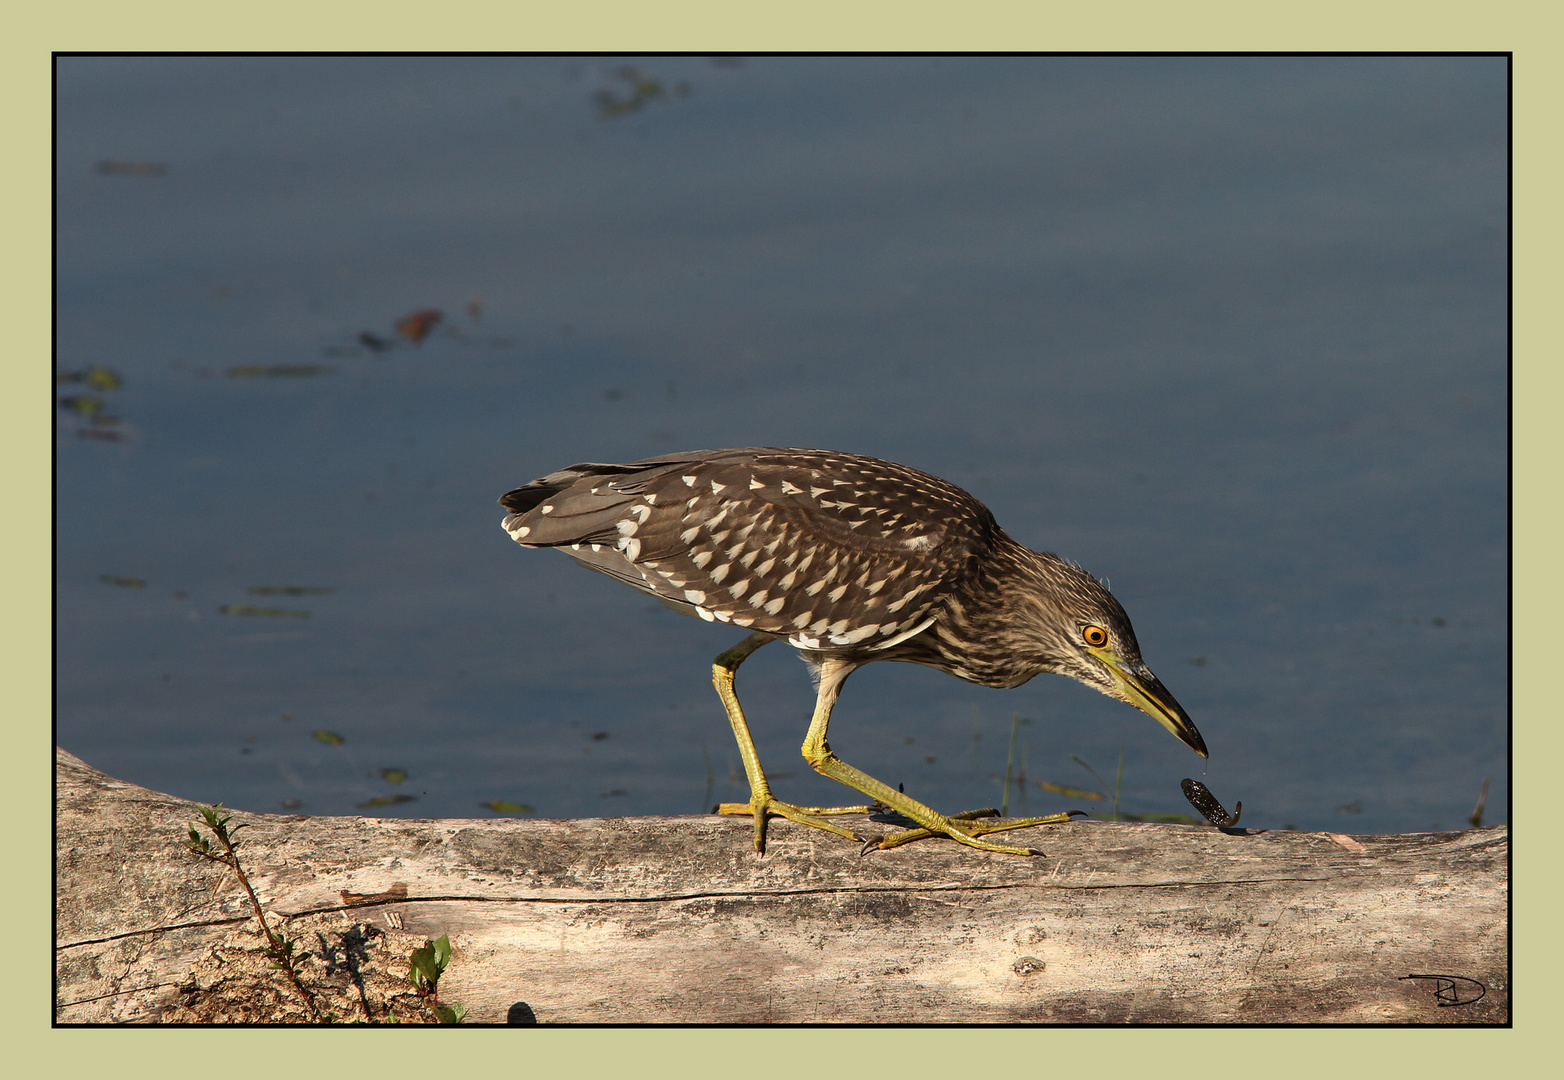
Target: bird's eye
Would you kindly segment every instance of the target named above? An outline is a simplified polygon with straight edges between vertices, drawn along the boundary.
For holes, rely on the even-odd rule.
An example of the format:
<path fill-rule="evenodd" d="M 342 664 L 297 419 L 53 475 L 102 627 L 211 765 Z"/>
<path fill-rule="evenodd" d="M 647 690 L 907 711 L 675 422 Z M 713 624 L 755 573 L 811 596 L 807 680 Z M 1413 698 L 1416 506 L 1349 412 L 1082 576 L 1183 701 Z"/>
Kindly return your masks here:
<path fill-rule="evenodd" d="M 1101 647 L 1107 644 L 1109 637 L 1108 633 L 1101 627 L 1094 625 L 1088 625 L 1082 629 L 1082 638 L 1089 647 Z"/>

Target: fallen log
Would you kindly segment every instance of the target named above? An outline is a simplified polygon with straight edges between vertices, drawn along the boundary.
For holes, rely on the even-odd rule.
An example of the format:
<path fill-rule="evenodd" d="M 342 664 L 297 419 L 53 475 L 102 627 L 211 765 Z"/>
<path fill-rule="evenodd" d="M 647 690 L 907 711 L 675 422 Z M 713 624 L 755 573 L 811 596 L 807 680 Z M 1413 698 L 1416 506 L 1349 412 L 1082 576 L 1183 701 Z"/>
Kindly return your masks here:
<path fill-rule="evenodd" d="M 343 1021 L 428 1020 L 406 980 L 410 951 L 445 934 L 454 948 L 438 987 L 440 1002 L 465 1005 L 467 1023 L 1336 1023 L 1508 1024 L 1509 1018 L 1508 828 L 1380 836 L 1085 821 L 1015 833 L 1047 855 L 1027 860 L 928 840 L 862 857 L 856 845 L 779 819 L 763 858 L 751 849 L 748 819 L 711 817 L 556 820 L 429 820 L 286 816 L 238 812 L 241 862 L 273 926 L 308 952 L 301 981 L 321 1011 Z M 187 850 L 189 824 L 202 820 L 196 804 L 121 782 L 56 751 L 56 1023 L 307 1022 L 313 1015 L 300 993 L 268 965 L 257 920 L 233 871 Z"/>

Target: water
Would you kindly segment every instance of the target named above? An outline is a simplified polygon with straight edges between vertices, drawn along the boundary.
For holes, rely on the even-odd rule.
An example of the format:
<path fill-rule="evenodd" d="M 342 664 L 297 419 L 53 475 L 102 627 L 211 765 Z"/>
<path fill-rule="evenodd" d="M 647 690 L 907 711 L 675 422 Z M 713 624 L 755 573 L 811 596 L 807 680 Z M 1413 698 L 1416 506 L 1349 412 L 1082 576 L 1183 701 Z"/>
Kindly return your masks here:
<path fill-rule="evenodd" d="M 1507 68 L 1500 58 L 571 59 L 567 58 L 65 58 L 58 62 L 58 363 L 61 373 L 111 368 L 121 386 L 59 385 L 56 737 L 92 765 L 155 789 L 252 810 L 476 817 L 499 799 L 551 816 L 693 812 L 747 793 L 707 665 L 738 633 L 680 616 L 553 553 L 521 550 L 499 529 L 501 492 L 577 460 L 624 461 L 680 449 L 746 445 L 826 446 L 898 460 L 967 486 L 1020 542 L 1067 556 L 1108 580 L 1132 617 L 1147 660 L 1194 718 L 1213 753 L 1209 767 L 1141 713 L 1058 677 L 995 692 L 909 665 L 873 664 L 850 679 L 830 733 L 840 756 L 948 812 L 1000 801 L 1012 724 L 1027 780 L 1010 809 L 1101 808 L 1039 790 L 1036 780 L 1096 789 L 1089 762 L 1133 813 L 1190 813 L 1177 781 L 1194 775 L 1255 826 L 1390 831 L 1461 827 L 1489 776 L 1488 823 L 1507 816 Z M 778 794 L 803 802 L 851 799 L 798 757 L 812 697 L 803 665 L 775 644 L 747 663 L 738 685 Z M 428 307 L 444 316 L 416 346 L 393 323 Z"/>

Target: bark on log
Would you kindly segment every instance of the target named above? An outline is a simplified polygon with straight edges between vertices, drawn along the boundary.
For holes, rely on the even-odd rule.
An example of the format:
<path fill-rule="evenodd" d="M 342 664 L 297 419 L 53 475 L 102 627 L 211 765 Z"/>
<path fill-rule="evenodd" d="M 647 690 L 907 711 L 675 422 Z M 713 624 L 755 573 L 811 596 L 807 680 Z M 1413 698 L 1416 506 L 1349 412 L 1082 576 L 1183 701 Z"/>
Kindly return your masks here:
<path fill-rule="evenodd" d="M 1014 834 L 1047 853 L 1028 860 L 928 840 L 862 858 L 854 844 L 779 819 L 764 858 L 750 848 L 748 819 L 711 817 L 560 820 L 425 820 L 278 816 L 234 811 L 244 864 L 273 923 L 313 953 L 304 978 L 326 1010 L 345 1020 L 420 1017 L 405 980 L 410 949 L 446 933 L 455 949 L 439 997 L 466 1005 L 468 1022 L 500 1023 L 529 1011 L 542 1023 L 1509 1023 L 1508 828 L 1380 836 L 1081 821 Z M 232 872 L 183 848 L 197 804 L 121 782 L 57 751 L 56 1022 L 288 1022 L 309 1019 L 299 995 L 265 964 L 255 919 Z"/>

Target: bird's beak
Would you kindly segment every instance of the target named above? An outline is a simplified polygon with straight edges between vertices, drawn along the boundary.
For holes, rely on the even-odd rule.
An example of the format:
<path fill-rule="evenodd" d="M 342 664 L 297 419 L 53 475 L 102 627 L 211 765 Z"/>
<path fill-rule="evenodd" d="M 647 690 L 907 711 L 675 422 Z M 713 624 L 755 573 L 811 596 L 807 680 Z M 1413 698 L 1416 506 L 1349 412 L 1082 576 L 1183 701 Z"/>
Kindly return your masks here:
<path fill-rule="evenodd" d="M 1202 757 L 1209 757 L 1202 737 L 1185 711 L 1155 676 L 1148 671 L 1144 678 L 1123 666 L 1118 658 L 1105 652 L 1096 652 L 1097 657 L 1102 660 L 1126 700 L 1152 717 Z"/>

